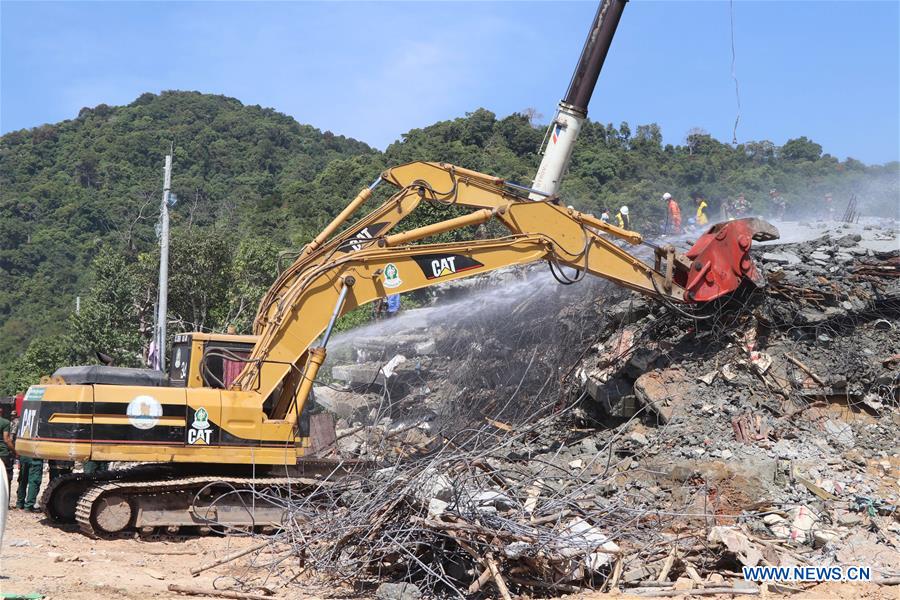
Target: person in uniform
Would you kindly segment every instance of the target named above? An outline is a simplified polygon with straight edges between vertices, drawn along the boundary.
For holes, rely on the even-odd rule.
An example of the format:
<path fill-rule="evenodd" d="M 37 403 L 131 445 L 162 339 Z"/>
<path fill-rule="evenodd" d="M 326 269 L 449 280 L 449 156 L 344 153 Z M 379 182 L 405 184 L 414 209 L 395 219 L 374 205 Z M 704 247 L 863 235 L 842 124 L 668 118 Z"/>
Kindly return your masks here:
<path fill-rule="evenodd" d="M 623 205 L 620 209 L 616 216 L 618 227 L 628 230 L 631 230 L 629 214 L 629 210 L 627 205 Z"/>
<path fill-rule="evenodd" d="M 701 193 L 695 190 L 691 195 L 696 207 L 695 222 L 698 226 L 702 227 L 708 224 L 708 217 L 705 210 L 708 208 L 708 204 Z"/>
<path fill-rule="evenodd" d="M 15 461 L 15 446 L 12 428 L 11 421 L 0 416 L 0 459 L 7 474 L 7 479 L 11 490 L 13 475 L 13 469 Z M 15 416 L 15 411 L 12 411 L 11 416 Z"/>
<path fill-rule="evenodd" d="M 682 224 L 680 208 L 677 202 L 671 194 L 667 192 L 661 197 L 667 206 L 667 225 L 665 233 L 672 233 L 676 235 L 681 234 L 681 228 Z"/>
<path fill-rule="evenodd" d="M 19 466 L 17 495 L 16 508 L 37 512 L 36 504 L 42 481 L 44 463 L 42 459 L 23 456 L 19 456 L 18 462 Z"/>

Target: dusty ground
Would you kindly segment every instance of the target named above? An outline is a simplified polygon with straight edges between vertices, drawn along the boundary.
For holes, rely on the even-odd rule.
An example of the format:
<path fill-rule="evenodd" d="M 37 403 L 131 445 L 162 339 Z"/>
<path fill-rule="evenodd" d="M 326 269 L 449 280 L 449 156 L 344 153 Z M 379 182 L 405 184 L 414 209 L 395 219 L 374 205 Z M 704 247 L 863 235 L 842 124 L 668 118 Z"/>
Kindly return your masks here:
<path fill-rule="evenodd" d="M 75 531 L 69 531 L 46 525 L 42 514 L 31 514 L 18 510 L 11 510 L 0 556 L 0 590 L 5 594 L 41 593 L 48 600 L 129 599 L 155 599 L 184 597 L 166 590 L 171 583 L 211 589 L 216 578 L 234 573 L 235 566 L 215 568 L 195 578 L 190 573 L 191 568 L 253 544 L 252 540 L 241 538 L 206 537 L 182 541 L 145 541 L 134 539 L 108 540 L 93 540 Z"/>
<path fill-rule="evenodd" d="M 3 548 L 0 552 L 0 590 L 5 595 L 39 593 L 47 600 L 140 599 L 189 598 L 166 590 L 169 584 L 211 589 L 216 584 L 225 589 L 230 588 L 230 576 L 240 576 L 245 558 L 231 565 L 214 568 L 197 577 L 190 576 L 191 568 L 252 545 L 253 541 L 243 538 L 204 537 L 180 541 L 144 541 L 136 539 L 93 540 L 75 531 L 70 531 L 46 525 L 43 515 L 14 510 L 10 512 Z M 898 587 L 881 587 L 871 584 L 823 584 L 789 597 L 796 600 L 831 599 L 892 600 L 899 597 Z M 623 600 L 649 597 L 624 594 L 595 594 L 568 596 L 572 599 L 596 600 L 615 597 Z M 313 598 L 292 589 L 288 595 L 281 589 L 274 597 L 284 599 Z M 763 597 L 773 598 L 788 597 L 778 594 L 762 593 Z"/>

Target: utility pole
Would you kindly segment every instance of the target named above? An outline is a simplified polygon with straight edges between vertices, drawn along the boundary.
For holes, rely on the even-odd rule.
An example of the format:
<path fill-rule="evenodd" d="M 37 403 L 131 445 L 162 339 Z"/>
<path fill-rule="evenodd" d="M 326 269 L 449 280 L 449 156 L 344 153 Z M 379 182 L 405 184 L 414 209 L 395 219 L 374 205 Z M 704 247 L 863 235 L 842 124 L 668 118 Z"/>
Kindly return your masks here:
<path fill-rule="evenodd" d="M 152 368 L 161 371 L 165 371 L 166 343 L 167 298 L 168 274 L 169 228 L 169 216 L 168 212 L 171 182 L 172 156 L 172 149 L 170 145 L 170 153 L 165 157 L 164 186 L 161 204 L 160 223 L 160 254 L 159 287 L 157 321 L 155 334 L 156 348 L 156 354 Z"/>

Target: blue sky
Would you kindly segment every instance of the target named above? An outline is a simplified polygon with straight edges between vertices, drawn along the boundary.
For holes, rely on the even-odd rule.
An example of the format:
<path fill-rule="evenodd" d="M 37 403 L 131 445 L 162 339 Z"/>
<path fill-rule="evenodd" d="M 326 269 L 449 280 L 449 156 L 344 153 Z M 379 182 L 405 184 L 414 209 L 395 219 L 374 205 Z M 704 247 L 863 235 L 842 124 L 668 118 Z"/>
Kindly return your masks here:
<path fill-rule="evenodd" d="M 247 103 L 271 107 L 320 128 L 355 137 L 382 149 L 406 131 L 484 107 L 502 115 L 534 106 L 549 119 L 564 92 L 594 12 L 596 2 L 298 3 L 10 2 L 0 4 L 0 130 L 5 132 L 75 117 L 82 106 L 128 103 L 144 92 L 177 89 L 226 94 Z M 849 156 L 871 163 L 900 159 L 900 2 L 735 2 L 735 6 L 736 67 L 742 102 L 738 141 L 769 139 L 780 145 L 793 136 L 807 135 L 841 158 Z M 605 122 L 660 123 L 667 142 L 680 143 L 689 129 L 698 126 L 729 142 L 737 110 L 732 76 L 728 2 L 632 1 L 627 6 L 589 110 L 591 118 Z"/>

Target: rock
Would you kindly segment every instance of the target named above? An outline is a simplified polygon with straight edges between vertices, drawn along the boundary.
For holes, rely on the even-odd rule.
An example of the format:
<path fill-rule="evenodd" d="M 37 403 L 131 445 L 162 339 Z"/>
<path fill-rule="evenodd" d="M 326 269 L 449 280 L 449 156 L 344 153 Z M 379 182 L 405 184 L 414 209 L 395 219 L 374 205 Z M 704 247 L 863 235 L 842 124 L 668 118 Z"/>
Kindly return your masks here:
<path fill-rule="evenodd" d="M 681 591 L 692 590 L 694 587 L 694 582 L 689 578 L 683 577 L 679 577 L 674 584 L 673 589 L 677 591 Z"/>
<path fill-rule="evenodd" d="M 651 369 L 656 361 L 660 358 L 661 354 L 658 350 L 650 348 L 639 348 L 633 354 L 624 367 L 624 372 L 628 377 L 637 378 Z"/>
<path fill-rule="evenodd" d="M 866 464 L 866 459 L 862 451 L 857 448 L 852 448 L 844 453 L 843 456 L 845 459 L 857 465 L 865 467 L 867 463 Z"/>
<path fill-rule="evenodd" d="M 856 513 L 850 512 L 846 512 L 839 515 L 837 520 L 839 524 L 846 527 L 858 525 L 863 522 L 863 515 Z"/>
<path fill-rule="evenodd" d="M 711 371 L 703 375 L 698 377 L 698 381 L 699 380 L 707 385 L 707 386 L 712 385 L 718 373 L 717 371 Z"/>
<path fill-rule="evenodd" d="M 855 246 L 862 240 L 862 235 L 857 233 L 855 234 L 849 234 L 841 237 L 834 241 L 839 246 L 843 248 L 847 248 Z"/>
<path fill-rule="evenodd" d="M 507 510 L 515 508 L 517 505 L 510 497 L 500 492 L 492 490 L 486 490 L 474 493 L 471 497 L 471 501 L 479 510 L 486 507 L 498 510 Z"/>
<path fill-rule="evenodd" d="M 763 516 L 763 522 L 767 525 L 773 525 L 782 523 L 786 522 L 784 518 L 777 514 L 771 513 Z"/>
<path fill-rule="evenodd" d="M 434 339 L 430 339 L 425 341 L 414 344 L 414 351 L 416 355 L 432 355 L 436 353 L 436 343 Z"/>
<path fill-rule="evenodd" d="M 733 452 L 727 449 L 723 449 L 720 453 L 721 458 L 724 460 L 728 460 L 732 458 L 733 456 Z"/>
<path fill-rule="evenodd" d="M 848 263 L 853 262 L 854 258 L 853 255 L 845 252 L 839 252 L 834 255 L 834 260 L 840 263 Z"/>
<path fill-rule="evenodd" d="M 504 547 L 503 552 L 506 557 L 512 559 L 519 559 L 528 554 L 531 549 L 531 545 L 525 542 L 518 541 L 510 543 Z"/>
<path fill-rule="evenodd" d="M 851 448 L 855 446 L 855 436 L 853 430 L 849 424 L 839 421 L 830 419 L 825 422 L 824 427 L 825 431 L 829 435 L 829 439 L 841 446 Z"/>
<path fill-rule="evenodd" d="M 316 402 L 327 411 L 341 418 L 350 419 L 354 417 L 359 411 L 363 410 L 367 411 L 371 408 L 368 396 L 348 391 L 337 390 L 327 386 L 314 386 L 313 393 Z"/>
<path fill-rule="evenodd" d="M 31 541 L 23 539 L 21 540 L 12 540 L 9 544 L 10 547 L 28 547 L 32 546 Z"/>
<path fill-rule="evenodd" d="M 428 509 L 428 515 L 432 518 L 437 517 L 443 514 L 446 510 L 450 503 L 444 501 L 437 498 L 431 498 L 429 502 Z"/>
<path fill-rule="evenodd" d="M 454 489 L 453 481 L 446 475 L 438 472 L 432 468 L 428 468 L 423 474 L 420 486 L 417 491 L 417 494 L 422 500 L 429 501 L 434 498 L 447 502 L 452 500 Z"/>
<path fill-rule="evenodd" d="M 648 444 L 648 440 L 646 436 L 642 433 L 638 431 L 633 431 L 625 438 L 641 446 L 645 446 Z"/>
<path fill-rule="evenodd" d="M 691 383 L 685 373 L 676 369 L 668 369 L 659 371 L 652 371 L 640 376 L 634 383 L 634 391 L 638 399 L 658 416 L 660 423 L 664 424 L 670 421 L 676 413 L 685 414 L 690 403 L 689 396 L 692 391 Z"/>
<path fill-rule="evenodd" d="M 710 587 L 714 587 L 725 583 L 725 579 L 724 576 L 718 573 L 713 573 L 708 576 L 708 582 L 713 585 Z"/>
<path fill-rule="evenodd" d="M 772 262 L 784 265 L 792 265 L 799 264 L 802 262 L 799 256 L 798 256 L 792 252 L 786 251 L 780 251 L 776 252 L 769 252 L 763 253 L 762 258 L 763 262 Z"/>
<path fill-rule="evenodd" d="M 54 552 L 48 552 L 47 555 L 51 562 L 62 562 L 62 556 L 60 553 Z"/>
<path fill-rule="evenodd" d="M 820 548 L 840 538 L 837 532 L 829 530 L 818 530 L 818 529 L 813 532 L 813 547 Z"/>
<path fill-rule="evenodd" d="M 419 600 L 422 596 L 422 592 L 415 584 L 409 583 L 382 583 L 376 590 L 375 596 L 380 600 Z"/>
<path fill-rule="evenodd" d="M 830 255 L 820 251 L 817 251 L 810 253 L 809 258 L 813 260 L 822 262 L 827 263 L 831 261 Z"/>
<path fill-rule="evenodd" d="M 707 538 L 709 542 L 720 543 L 726 547 L 729 551 L 736 555 L 744 566 L 755 566 L 761 562 L 763 557 L 757 546 L 743 533 L 737 527 L 720 526 L 716 526 L 711 528 Z"/>
<path fill-rule="evenodd" d="M 791 511 L 793 516 L 791 524 L 790 537 L 792 540 L 803 543 L 811 539 L 814 525 L 819 521 L 819 515 L 807 506 L 800 506 Z"/>
<path fill-rule="evenodd" d="M 166 575 L 158 571 L 148 568 L 144 568 L 144 572 L 151 577 L 158 580 L 166 580 Z"/>

